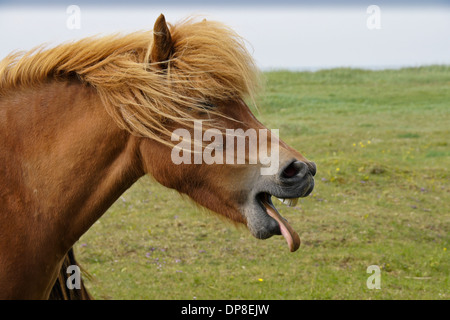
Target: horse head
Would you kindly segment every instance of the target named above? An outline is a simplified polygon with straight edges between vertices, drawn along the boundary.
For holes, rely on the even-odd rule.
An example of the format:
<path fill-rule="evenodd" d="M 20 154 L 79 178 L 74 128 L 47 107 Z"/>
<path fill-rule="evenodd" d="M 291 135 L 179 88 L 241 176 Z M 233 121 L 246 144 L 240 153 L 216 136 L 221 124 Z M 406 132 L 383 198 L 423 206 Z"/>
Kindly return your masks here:
<path fill-rule="evenodd" d="M 171 134 L 170 140 L 143 139 L 140 148 L 140 154 L 145 172 L 165 186 L 187 195 L 198 204 L 235 222 L 245 224 L 256 238 L 263 239 L 282 234 L 285 238 L 291 251 L 297 250 L 300 244 L 299 236 L 278 212 L 271 200 L 272 196 L 279 198 L 289 205 L 295 204 L 298 198 L 308 196 L 314 187 L 315 164 L 290 147 L 256 119 L 246 102 L 243 93 L 249 93 L 248 89 L 238 87 L 236 82 L 245 80 L 256 68 L 241 45 L 214 31 L 215 24 L 209 26 L 205 20 L 191 25 L 192 39 L 185 39 L 176 28 L 169 28 L 162 14 L 155 23 L 153 41 L 149 54 L 150 66 L 156 72 L 163 74 L 175 96 L 184 96 L 189 103 L 184 110 L 190 117 L 186 122 L 164 119 L 165 127 Z M 183 81 L 174 81 L 173 74 L 189 67 L 188 75 L 183 77 Z M 218 38 L 214 48 L 201 47 L 216 42 L 206 39 L 208 35 Z M 221 42 L 234 42 L 223 49 Z M 199 30 L 206 30 L 206 34 L 194 34 Z M 175 103 L 183 104 L 183 99 L 177 98 Z M 234 88 L 227 92 L 227 85 Z"/>

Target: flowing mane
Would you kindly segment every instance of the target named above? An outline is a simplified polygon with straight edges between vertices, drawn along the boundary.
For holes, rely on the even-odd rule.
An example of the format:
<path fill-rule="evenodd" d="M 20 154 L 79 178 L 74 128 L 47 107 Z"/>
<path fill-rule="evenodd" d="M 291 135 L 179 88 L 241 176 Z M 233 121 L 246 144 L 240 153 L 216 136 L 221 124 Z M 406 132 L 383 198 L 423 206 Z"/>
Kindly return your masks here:
<path fill-rule="evenodd" d="M 295 205 L 300 197 L 307 197 L 314 188 L 315 164 L 277 137 L 255 117 L 247 103 L 252 102 L 259 82 L 259 72 L 240 37 L 226 26 L 216 22 L 189 20 L 170 26 L 162 13 L 155 21 L 153 31 L 88 38 L 54 47 L 40 47 L 28 52 L 13 53 L 0 62 L 0 211 L 0 299 L 90 299 L 81 279 L 81 269 L 77 264 L 73 247 L 80 239 L 137 180 L 146 175 L 163 186 L 177 191 L 200 206 L 233 222 L 245 225 L 255 238 L 264 239 L 277 235 L 283 235 L 291 253 L 300 248 L 300 237 L 272 204 L 272 197 L 277 197 L 289 205 Z M 176 145 L 171 136 L 177 132 L 183 141 Z M 206 131 L 198 140 L 197 123 Z M 149 206 L 148 218 L 158 208 Z M 185 138 L 192 141 L 184 152 Z"/>
<path fill-rule="evenodd" d="M 161 62 L 151 62 L 151 49 L 154 41 L 150 31 L 137 32 L 126 35 L 114 35 L 103 37 L 92 37 L 50 48 L 39 47 L 27 52 L 12 53 L 0 62 L 0 97 L 12 89 L 34 86 L 53 80 L 62 81 L 71 78 L 77 78 L 81 83 L 95 88 L 108 112 L 119 126 L 136 135 L 166 141 L 171 133 L 164 124 L 168 120 L 184 125 L 190 126 L 195 118 L 191 110 L 201 108 L 206 104 L 238 98 L 253 99 L 258 83 L 258 71 L 241 37 L 221 23 L 204 20 L 200 22 L 190 19 L 169 27 L 174 44 L 168 60 Z"/>

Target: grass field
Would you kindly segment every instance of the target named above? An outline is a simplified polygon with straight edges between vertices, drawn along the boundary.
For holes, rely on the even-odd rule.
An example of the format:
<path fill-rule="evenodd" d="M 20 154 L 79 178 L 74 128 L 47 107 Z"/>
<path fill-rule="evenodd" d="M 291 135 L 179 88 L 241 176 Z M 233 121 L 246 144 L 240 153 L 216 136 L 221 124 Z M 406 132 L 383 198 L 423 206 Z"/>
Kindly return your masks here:
<path fill-rule="evenodd" d="M 253 238 L 245 228 L 238 228 L 209 213 L 202 212 L 175 192 L 164 188 L 146 178 L 141 179 L 116 202 L 110 209 L 74 246 L 79 262 L 92 276 L 87 285 L 94 297 L 102 299 L 449 299 L 450 193 L 449 175 L 450 159 L 450 66 L 434 66 L 397 70 L 373 71 L 338 69 L 309 73 L 273 72 L 265 73 L 266 85 L 258 100 L 259 110 L 254 113 L 268 128 L 279 129 L 281 138 L 318 165 L 315 191 L 292 209 L 274 200 L 274 204 L 300 235 L 303 243 L 297 252 L 290 254 L 283 237 L 273 237 L 264 241 Z M 366 271 L 370 265 L 379 265 L 381 272 L 381 289 L 368 289 L 366 282 L 370 275 Z"/>

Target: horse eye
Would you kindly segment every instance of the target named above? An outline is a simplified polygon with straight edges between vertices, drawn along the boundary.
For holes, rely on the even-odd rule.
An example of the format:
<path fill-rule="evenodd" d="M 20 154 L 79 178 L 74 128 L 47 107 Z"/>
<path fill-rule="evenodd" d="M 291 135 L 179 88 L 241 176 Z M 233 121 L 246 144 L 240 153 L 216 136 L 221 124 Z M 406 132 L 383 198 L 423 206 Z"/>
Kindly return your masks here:
<path fill-rule="evenodd" d="M 202 103 L 201 104 L 201 108 L 208 110 L 211 110 L 217 107 L 212 103 L 208 102 L 204 102 Z"/>

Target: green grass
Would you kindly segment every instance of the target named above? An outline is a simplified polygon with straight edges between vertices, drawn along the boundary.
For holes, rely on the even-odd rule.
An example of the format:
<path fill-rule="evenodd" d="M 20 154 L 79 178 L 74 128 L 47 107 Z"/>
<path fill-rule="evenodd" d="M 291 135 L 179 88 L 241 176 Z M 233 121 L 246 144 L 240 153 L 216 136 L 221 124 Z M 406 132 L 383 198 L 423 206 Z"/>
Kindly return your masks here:
<path fill-rule="evenodd" d="M 263 241 L 253 238 L 245 228 L 237 228 L 214 215 L 202 212 L 175 192 L 164 188 L 146 178 L 139 181 L 119 199 L 101 219 L 74 245 L 79 262 L 94 277 L 86 283 L 96 299 L 449 299 L 449 255 L 450 190 L 448 169 L 450 165 L 450 66 L 434 66 L 399 70 L 371 71 L 338 69 L 315 72 L 265 72 L 266 86 L 258 101 L 259 110 L 254 113 L 268 128 L 279 129 L 281 138 L 318 165 L 315 191 L 292 209 L 276 203 L 280 212 L 300 234 L 302 245 L 296 253 L 289 253 L 283 237 L 273 237 Z M 368 289 L 366 268 L 377 264 L 381 269 L 381 289 Z"/>

